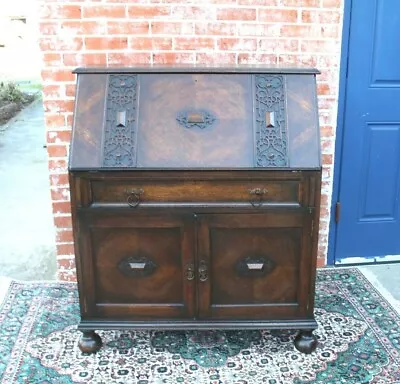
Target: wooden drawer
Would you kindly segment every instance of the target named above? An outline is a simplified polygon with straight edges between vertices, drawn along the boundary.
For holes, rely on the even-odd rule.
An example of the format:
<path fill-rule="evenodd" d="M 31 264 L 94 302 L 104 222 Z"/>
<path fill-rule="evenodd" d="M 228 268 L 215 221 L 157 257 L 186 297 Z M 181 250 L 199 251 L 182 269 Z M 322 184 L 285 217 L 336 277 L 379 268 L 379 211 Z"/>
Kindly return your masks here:
<path fill-rule="evenodd" d="M 293 180 L 281 180 L 259 181 L 246 179 L 248 180 L 159 180 L 129 181 L 91 180 L 91 199 L 94 204 L 118 204 L 135 206 L 140 205 L 160 205 L 177 204 L 181 205 L 228 204 L 251 206 L 260 206 L 278 203 L 287 203 L 301 206 L 303 202 L 303 185 L 301 179 Z"/>

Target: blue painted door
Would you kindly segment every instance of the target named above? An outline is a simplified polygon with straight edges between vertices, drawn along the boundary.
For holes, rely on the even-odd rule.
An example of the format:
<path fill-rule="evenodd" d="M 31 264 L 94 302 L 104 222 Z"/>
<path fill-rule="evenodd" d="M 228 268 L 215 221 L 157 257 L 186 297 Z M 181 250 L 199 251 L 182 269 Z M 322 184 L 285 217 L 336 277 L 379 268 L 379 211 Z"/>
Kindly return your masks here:
<path fill-rule="evenodd" d="M 337 228 L 335 263 L 348 262 L 378 261 L 387 256 L 400 254 L 400 72 L 400 0 L 352 0 L 348 61 L 341 170 L 339 187 L 340 217 Z"/>

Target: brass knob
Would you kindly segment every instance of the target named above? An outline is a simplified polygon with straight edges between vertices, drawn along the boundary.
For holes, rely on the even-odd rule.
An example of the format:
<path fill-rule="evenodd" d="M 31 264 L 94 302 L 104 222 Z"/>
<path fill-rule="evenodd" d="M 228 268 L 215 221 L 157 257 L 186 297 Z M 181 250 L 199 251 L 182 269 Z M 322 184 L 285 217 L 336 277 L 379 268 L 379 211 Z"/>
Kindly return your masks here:
<path fill-rule="evenodd" d="M 258 207 L 262 205 L 263 201 L 263 196 L 267 194 L 268 192 L 269 191 L 265 188 L 253 188 L 255 189 L 250 189 L 248 190 L 249 194 L 253 197 L 250 199 L 250 203 L 255 207 Z"/>
<path fill-rule="evenodd" d="M 128 190 L 124 191 L 128 194 L 127 198 L 127 202 L 130 207 L 137 207 L 139 204 L 141 199 L 141 195 L 145 192 L 144 191 L 143 189 L 134 189 L 130 190 Z"/>
<path fill-rule="evenodd" d="M 199 275 L 199 280 L 202 282 L 204 282 L 208 280 L 208 269 L 207 265 L 205 261 L 201 261 L 199 267 L 198 271 Z"/>
<path fill-rule="evenodd" d="M 194 280 L 195 277 L 194 266 L 191 262 L 190 264 L 187 264 L 186 269 L 186 278 L 189 282 L 190 281 Z"/>

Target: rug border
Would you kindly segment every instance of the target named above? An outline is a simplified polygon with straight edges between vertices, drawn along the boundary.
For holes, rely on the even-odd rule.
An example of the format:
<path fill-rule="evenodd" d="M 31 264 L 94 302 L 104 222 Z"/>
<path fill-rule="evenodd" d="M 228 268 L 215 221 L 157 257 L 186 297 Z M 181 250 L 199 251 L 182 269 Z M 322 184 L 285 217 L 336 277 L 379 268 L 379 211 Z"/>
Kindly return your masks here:
<path fill-rule="evenodd" d="M 346 270 L 350 270 L 354 271 L 363 277 L 370 285 L 373 290 L 382 297 L 395 313 L 396 312 L 399 317 L 400 315 L 400 301 L 394 298 L 392 294 L 385 288 L 373 274 L 368 271 L 363 271 L 357 266 L 343 266 L 333 267 L 325 267 L 316 269 L 319 271 L 324 270 L 333 271 Z"/>
<path fill-rule="evenodd" d="M 2 310 L 6 299 L 10 293 L 14 284 L 28 285 L 43 284 L 52 285 L 50 284 L 65 285 L 76 285 L 77 287 L 77 282 L 64 281 L 54 280 L 20 280 L 4 276 L 0 276 L 0 311 Z"/>
<path fill-rule="evenodd" d="M 367 270 L 362 270 L 358 268 L 357 268 L 362 275 L 369 281 L 374 290 L 380 294 L 393 308 L 399 315 L 400 317 L 400 301 L 393 297 L 393 296 L 380 282 L 373 273 Z"/>

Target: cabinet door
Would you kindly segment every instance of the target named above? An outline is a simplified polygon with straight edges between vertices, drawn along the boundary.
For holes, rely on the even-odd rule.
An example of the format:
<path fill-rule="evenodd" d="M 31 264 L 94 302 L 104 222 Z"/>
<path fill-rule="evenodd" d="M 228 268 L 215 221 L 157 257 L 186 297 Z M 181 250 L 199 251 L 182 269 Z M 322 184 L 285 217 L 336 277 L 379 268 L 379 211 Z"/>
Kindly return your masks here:
<path fill-rule="evenodd" d="M 308 316 L 308 307 L 312 306 L 312 298 L 310 292 L 314 275 L 313 270 L 315 266 L 311 252 L 311 215 L 301 209 L 255 214 L 239 214 L 201 215 L 199 224 L 198 247 L 199 289 L 198 293 L 199 315 L 202 319 L 291 319 Z"/>
<path fill-rule="evenodd" d="M 82 314 L 84 318 L 106 317 L 111 318 L 128 318 L 133 321 L 160 318 L 183 318 L 193 316 L 194 296 L 194 234 L 192 218 L 180 216 L 124 215 L 119 214 L 115 216 L 93 216 L 82 219 L 81 238 L 81 260 L 80 273 L 87 303 L 86 307 Z"/>

